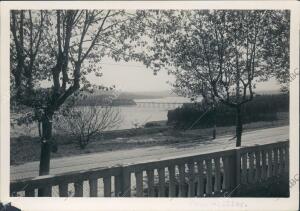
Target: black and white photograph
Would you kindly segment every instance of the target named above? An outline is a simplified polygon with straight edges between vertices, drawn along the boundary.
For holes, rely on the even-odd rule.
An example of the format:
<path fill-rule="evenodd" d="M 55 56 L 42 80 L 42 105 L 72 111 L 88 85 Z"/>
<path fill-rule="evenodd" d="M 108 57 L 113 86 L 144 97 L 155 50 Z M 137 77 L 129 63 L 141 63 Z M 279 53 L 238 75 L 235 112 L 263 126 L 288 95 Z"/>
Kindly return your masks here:
<path fill-rule="evenodd" d="M 7 28 L 8 40 L 6 79 L 0 79 L 8 84 L 9 93 L 1 93 L 9 111 L 5 122 L 8 136 L 5 140 L 8 151 L 8 187 L 10 199 L 35 198 L 43 197 L 84 199 L 95 198 L 173 198 L 215 199 L 212 204 L 222 206 L 219 200 L 230 199 L 241 209 L 249 209 L 250 205 L 242 200 L 247 198 L 266 199 L 291 199 L 292 192 L 299 194 L 299 174 L 290 168 L 299 168 L 297 151 L 291 152 L 293 146 L 298 146 L 298 132 L 291 128 L 291 122 L 299 119 L 297 95 L 299 71 L 291 61 L 293 44 L 299 44 L 299 34 L 292 34 L 292 4 L 285 7 L 237 8 L 208 7 L 204 8 L 130 8 L 108 7 L 56 8 L 10 8 L 6 17 L 9 17 Z M 272 210 L 279 210 L 284 207 L 273 207 Z"/>

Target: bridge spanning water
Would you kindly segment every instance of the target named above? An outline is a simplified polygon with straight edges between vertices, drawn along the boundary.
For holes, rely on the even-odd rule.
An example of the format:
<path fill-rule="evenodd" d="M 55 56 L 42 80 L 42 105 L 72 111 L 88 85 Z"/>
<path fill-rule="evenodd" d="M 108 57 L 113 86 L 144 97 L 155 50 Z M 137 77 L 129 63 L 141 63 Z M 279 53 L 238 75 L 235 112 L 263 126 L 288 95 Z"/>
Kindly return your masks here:
<path fill-rule="evenodd" d="M 173 109 L 179 107 L 180 107 L 185 103 L 181 102 L 155 102 L 144 101 L 140 101 L 136 102 L 136 104 L 138 107 L 142 107 L 159 108 L 164 108 Z"/>

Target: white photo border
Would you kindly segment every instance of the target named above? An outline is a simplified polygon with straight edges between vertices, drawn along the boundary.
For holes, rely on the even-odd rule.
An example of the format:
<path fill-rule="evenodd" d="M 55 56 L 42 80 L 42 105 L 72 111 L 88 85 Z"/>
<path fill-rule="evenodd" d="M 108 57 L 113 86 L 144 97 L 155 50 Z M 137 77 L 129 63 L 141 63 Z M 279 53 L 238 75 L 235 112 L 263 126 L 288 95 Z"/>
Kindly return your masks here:
<path fill-rule="evenodd" d="M 10 9 L 94 9 L 98 8 L 105 9 L 281 9 L 286 9 L 291 11 L 290 37 L 290 72 L 297 69 L 299 72 L 299 2 L 293 1 L 202 1 L 113 1 L 80 1 L 70 2 L 58 1 L 36 2 L 1 2 L 1 41 L 0 94 L 1 98 L 0 105 L 0 170 L 0 202 L 5 203 L 11 202 L 13 206 L 15 206 L 23 210 L 115 210 L 208 210 L 298 210 L 299 198 L 299 184 L 293 186 L 290 190 L 290 198 L 185 198 L 149 198 L 57 198 L 39 198 L 9 197 L 10 167 L 10 111 L 9 107 L 10 91 L 9 45 L 10 41 L 9 18 Z M 292 178 L 299 173 L 299 76 L 290 83 L 290 177 Z"/>

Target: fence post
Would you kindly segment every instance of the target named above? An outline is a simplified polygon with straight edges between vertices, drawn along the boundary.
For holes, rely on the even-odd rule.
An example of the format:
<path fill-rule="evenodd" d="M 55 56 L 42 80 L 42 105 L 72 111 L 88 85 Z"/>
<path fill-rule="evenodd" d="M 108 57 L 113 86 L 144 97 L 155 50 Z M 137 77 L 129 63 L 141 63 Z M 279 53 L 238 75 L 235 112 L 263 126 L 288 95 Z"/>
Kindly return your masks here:
<path fill-rule="evenodd" d="M 115 182 L 117 182 L 117 187 L 118 191 L 117 193 L 119 197 L 130 197 L 131 195 L 131 174 L 127 167 L 121 167 L 121 172 L 119 176 L 117 176 L 117 178 Z"/>
<path fill-rule="evenodd" d="M 240 154 L 239 147 L 238 149 L 234 149 L 233 154 L 228 157 L 228 161 L 229 175 L 228 173 L 229 179 L 229 186 L 230 196 L 235 196 L 238 191 L 240 183 Z"/>
<path fill-rule="evenodd" d="M 241 157 L 240 148 L 238 148 L 235 150 L 236 166 L 236 170 L 235 168 L 236 174 L 236 181 L 235 185 L 237 186 L 240 185 L 241 181 Z"/>

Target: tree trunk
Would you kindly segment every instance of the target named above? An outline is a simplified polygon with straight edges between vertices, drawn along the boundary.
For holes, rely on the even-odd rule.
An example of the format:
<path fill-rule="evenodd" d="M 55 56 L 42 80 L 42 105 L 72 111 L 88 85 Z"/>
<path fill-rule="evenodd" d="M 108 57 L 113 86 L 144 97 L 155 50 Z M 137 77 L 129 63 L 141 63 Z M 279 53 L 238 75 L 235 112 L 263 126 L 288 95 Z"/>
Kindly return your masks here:
<path fill-rule="evenodd" d="M 237 106 L 236 109 L 237 109 L 236 112 L 236 147 L 240 147 L 241 145 L 242 128 L 242 121 L 241 106 Z"/>
<path fill-rule="evenodd" d="M 216 124 L 214 124 L 213 129 L 213 139 L 216 139 Z"/>
<path fill-rule="evenodd" d="M 213 128 L 213 139 L 217 138 L 216 137 L 216 112 L 214 108 L 213 113 L 213 125 L 214 123 Z"/>
<path fill-rule="evenodd" d="M 44 115 L 42 118 L 42 129 L 41 146 L 40 163 L 39 170 L 39 174 L 40 176 L 49 174 L 50 166 L 50 159 L 51 147 L 52 127 L 52 115 L 50 115 L 44 114 Z M 43 189 L 39 189 L 38 194 L 40 196 L 47 196 L 48 188 L 41 188 Z"/>

